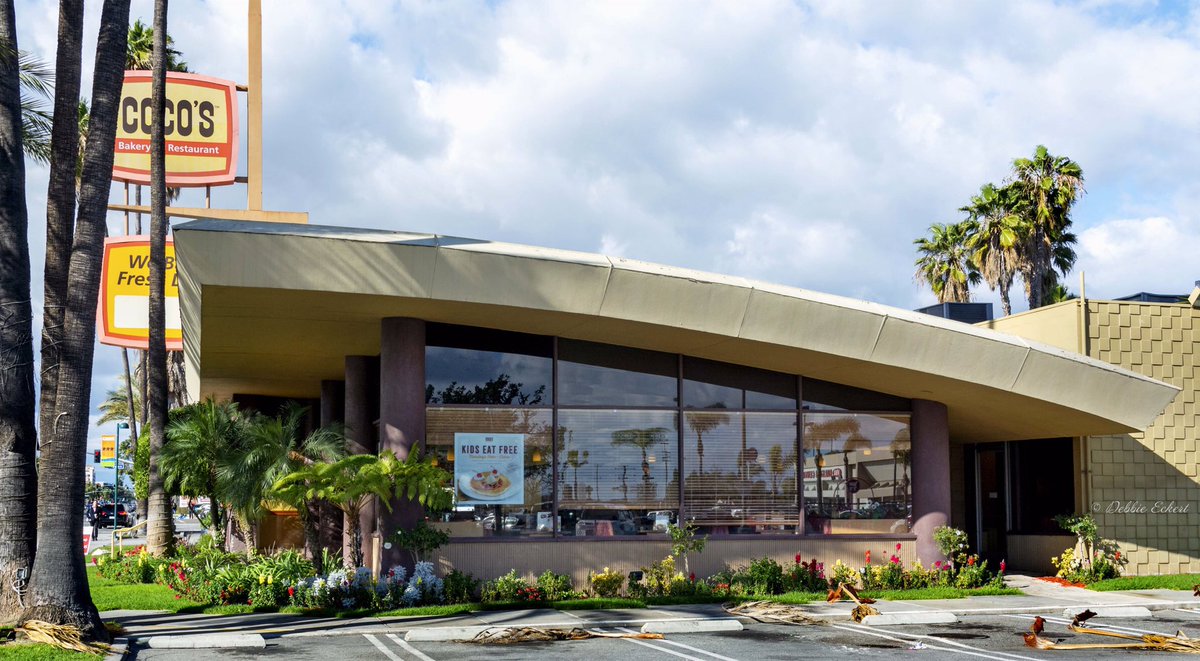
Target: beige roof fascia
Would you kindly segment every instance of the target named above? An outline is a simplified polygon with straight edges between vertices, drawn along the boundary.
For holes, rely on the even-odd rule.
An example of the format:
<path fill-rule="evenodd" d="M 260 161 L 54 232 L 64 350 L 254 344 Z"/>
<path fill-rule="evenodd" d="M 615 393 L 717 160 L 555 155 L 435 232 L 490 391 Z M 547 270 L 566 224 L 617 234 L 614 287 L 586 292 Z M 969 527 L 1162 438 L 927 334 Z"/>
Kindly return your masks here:
<path fill-rule="evenodd" d="M 943 401 L 950 407 L 952 433 L 961 439 L 996 440 L 1125 432 L 1145 429 L 1175 396 L 1177 388 L 1083 356 L 994 331 L 882 305 L 785 286 L 600 255 L 436 235 L 334 227 L 200 220 L 176 227 L 175 242 L 181 276 L 185 348 L 200 392 L 256 387 L 293 396 L 312 392 L 321 378 L 339 378 L 343 355 L 378 351 L 378 320 L 385 316 L 403 316 L 614 343 L 699 356 L 826 379 L 906 397 Z"/>

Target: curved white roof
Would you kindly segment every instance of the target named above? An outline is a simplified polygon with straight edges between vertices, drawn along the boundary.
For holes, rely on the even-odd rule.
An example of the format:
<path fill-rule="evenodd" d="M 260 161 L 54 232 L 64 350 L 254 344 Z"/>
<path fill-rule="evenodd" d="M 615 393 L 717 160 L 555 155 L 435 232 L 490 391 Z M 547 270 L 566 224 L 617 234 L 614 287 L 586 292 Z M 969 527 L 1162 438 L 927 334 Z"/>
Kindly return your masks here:
<path fill-rule="evenodd" d="M 253 392 L 293 396 L 314 396 L 322 379 L 341 379 L 344 355 L 378 354 L 380 318 L 399 316 L 569 337 L 680 353 L 809 376 L 908 397 L 941 401 L 949 406 L 952 436 L 963 441 L 1006 440 L 1127 432 L 1146 428 L 1173 398 L 1178 389 L 1133 372 L 1022 338 L 898 308 L 775 284 L 593 254 L 436 235 L 336 227 L 201 220 L 176 227 L 175 239 L 180 271 L 186 348 L 190 364 L 198 366 L 199 393 Z"/>

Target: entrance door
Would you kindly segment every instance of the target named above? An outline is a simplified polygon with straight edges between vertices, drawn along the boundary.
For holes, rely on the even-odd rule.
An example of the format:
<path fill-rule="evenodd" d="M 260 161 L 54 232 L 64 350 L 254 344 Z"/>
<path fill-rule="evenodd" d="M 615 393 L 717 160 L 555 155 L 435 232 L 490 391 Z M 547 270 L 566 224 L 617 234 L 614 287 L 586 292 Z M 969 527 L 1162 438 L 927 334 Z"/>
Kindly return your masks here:
<path fill-rule="evenodd" d="M 1006 556 L 1007 532 L 1009 528 L 1007 453 L 1005 443 L 978 445 L 976 451 L 976 493 L 977 551 L 993 568 Z"/>

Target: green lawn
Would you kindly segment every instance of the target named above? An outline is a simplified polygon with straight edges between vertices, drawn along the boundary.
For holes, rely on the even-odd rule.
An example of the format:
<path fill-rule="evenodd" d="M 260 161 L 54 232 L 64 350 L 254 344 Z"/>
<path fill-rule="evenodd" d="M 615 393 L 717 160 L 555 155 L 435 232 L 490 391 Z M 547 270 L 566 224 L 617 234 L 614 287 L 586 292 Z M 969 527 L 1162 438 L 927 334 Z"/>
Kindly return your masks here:
<path fill-rule="evenodd" d="M 100 576 L 93 565 L 87 568 L 90 591 L 93 601 L 99 611 L 120 610 L 155 610 L 177 612 L 185 609 L 195 611 L 203 606 L 182 598 L 177 599 L 175 592 L 168 587 L 156 584 L 145 584 L 131 585 L 119 583 Z"/>
<path fill-rule="evenodd" d="M 955 599 L 978 596 L 1023 595 L 1019 589 L 1011 588 L 984 587 L 972 589 L 963 589 L 944 587 L 906 590 L 863 591 L 861 595 L 872 599 L 895 600 L 920 600 L 943 599 Z"/>
<path fill-rule="evenodd" d="M 463 614 L 480 609 L 478 602 L 468 604 L 440 605 L 397 609 L 376 613 L 375 617 L 442 617 Z"/>
<path fill-rule="evenodd" d="M 1141 576 L 1127 577 L 1103 580 L 1087 585 L 1089 589 L 1100 591 L 1129 590 L 1161 589 L 1182 590 L 1192 591 L 1196 585 L 1200 584 L 1200 574 L 1181 574 L 1177 575 Z"/>
<path fill-rule="evenodd" d="M 40 644 L 12 643 L 0 643 L 0 660 L 6 661 L 98 661 L 104 658 L 104 655 L 89 654 L 62 650 L 48 645 Z"/>

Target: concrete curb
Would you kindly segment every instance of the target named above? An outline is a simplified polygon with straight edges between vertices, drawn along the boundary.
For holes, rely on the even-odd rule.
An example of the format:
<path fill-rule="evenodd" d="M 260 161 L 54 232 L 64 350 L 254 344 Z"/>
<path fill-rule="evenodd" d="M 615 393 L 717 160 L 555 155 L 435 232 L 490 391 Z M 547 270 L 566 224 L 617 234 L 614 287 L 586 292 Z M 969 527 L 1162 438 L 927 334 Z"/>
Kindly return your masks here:
<path fill-rule="evenodd" d="M 1151 611 L 1143 606 L 1099 606 L 1089 608 L 1081 609 L 1073 607 L 1064 610 L 1062 616 L 1072 618 L 1086 610 L 1090 610 L 1095 613 L 1094 617 L 1101 618 L 1142 619 L 1153 617 Z"/>
<path fill-rule="evenodd" d="M 869 626 L 925 625 L 938 624 L 953 624 L 958 622 L 958 618 L 954 614 L 944 611 L 927 611 L 923 612 L 885 613 L 875 615 L 869 615 L 863 618 L 862 624 Z"/>
<path fill-rule="evenodd" d="M 104 661 L 122 661 L 129 653 L 130 642 L 128 638 L 121 637 L 114 638 L 108 653 L 104 656 Z"/>
<path fill-rule="evenodd" d="M 205 649 L 228 648 L 256 648 L 261 649 L 266 647 L 265 639 L 260 634 L 228 633 L 215 633 L 209 634 L 167 635 L 150 637 L 146 642 L 151 649 Z"/>
<path fill-rule="evenodd" d="M 745 628 L 739 620 L 731 618 L 724 619 L 696 620 L 668 620 L 645 623 L 641 628 L 641 633 L 657 633 L 661 634 L 680 633 L 704 633 L 726 631 L 741 631 Z"/>

